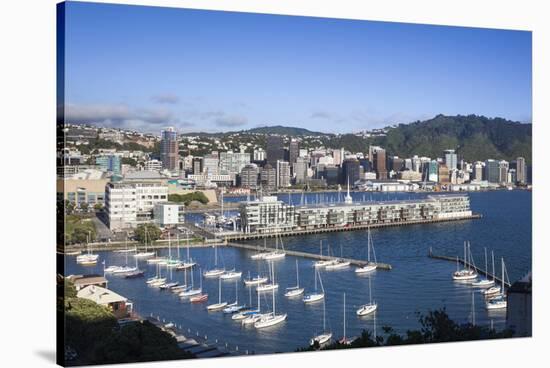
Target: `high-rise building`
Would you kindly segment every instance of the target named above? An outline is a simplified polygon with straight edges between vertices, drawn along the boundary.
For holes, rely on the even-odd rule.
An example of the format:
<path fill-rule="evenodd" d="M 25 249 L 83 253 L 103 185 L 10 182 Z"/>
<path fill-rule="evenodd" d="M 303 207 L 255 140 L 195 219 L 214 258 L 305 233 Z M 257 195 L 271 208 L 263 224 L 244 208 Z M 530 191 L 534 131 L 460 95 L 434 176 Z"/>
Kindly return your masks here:
<path fill-rule="evenodd" d="M 360 160 L 359 158 L 359 163 L 362 168 L 363 168 L 363 172 L 370 172 L 371 170 L 371 164 L 369 160 L 365 158 L 361 158 Z"/>
<path fill-rule="evenodd" d="M 496 161 L 492 159 L 489 159 L 485 161 L 485 174 L 484 176 L 486 180 L 490 183 L 494 183 L 495 184 L 500 183 L 500 172 L 499 165 L 498 161 Z"/>
<path fill-rule="evenodd" d="M 200 175 L 203 171 L 203 159 L 200 157 L 194 157 L 192 161 L 192 171 L 194 175 Z"/>
<path fill-rule="evenodd" d="M 98 165 L 101 170 L 105 171 L 109 171 L 116 175 L 121 175 L 121 160 L 119 156 L 115 155 L 103 155 L 96 157 L 96 165 Z"/>
<path fill-rule="evenodd" d="M 360 169 L 359 161 L 356 159 L 345 159 L 342 164 L 342 177 L 341 184 L 347 184 L 349 178 L 349 183 L 353 186 L 355 182 L 360 179 L 360 172 L 359 167 Z"/>
<path fill-rule="evenodd" d="M 525 158 L 519 156 L 516 160 L 516 168 L 515 166 L 516 172 L 517 182 L 521 184 L 523 184 L 527 183 L 527 172 Z"/>
<path fill-rule="evenodd" d="M 260 182 L 263 190 L 270 192 L 276 190 L 277 180 L 277 171 L 272 165 L 268 163 L 260 170 Z"/>
<path fill-rule="evenodd" d="M 217 175 L 220 173 L 219 166 L 219 159 L 218 154 L 213 152 L 213 153 L 204 156 L 203 161 L 203 165 L 202 169 L 204 173 L 213 175 Z"/>
<path fill-rule="evenodd" d="M 241 169 L 240 175 L 241 187 L 256 190 L 258 186 L 258 182 L 259 170 L 258 166 L 255 164 L 247 164 Z"/>
<path fill-rule="evenodd" d="M 277 163 L 277 188 L 283 188 L 288 187 L 291 185 L 290 180 L 291 177 L 290 172 L 290 166 L 289 162 L 278 160 Z"/>
<path fill-rule="evenodd" d="M 256 161 L 264 161 L 266 158 L 266 151 L 265 151 L 261 148 L 256 149 L 258 150 L 254 150 L 253 155 L 253 160 Z"/>
<path fill-rule="evenodd" d="M 377 174 L 377 179 L 381 180 L 386 179 L 388 178 L 388 174 L 386 166 L 386 152 L 384 149 L 378 148 L 377 149 L 373 151 L 373 160 L 372 160 L 374 167 L 374 169 Z"/>
<path fill-rule="evenodd" d="M 507 161 L 503 160 L 502 160 L 498 162 L 499 172 L 499 183 L 506 184 L 508 181 L 508 174 L 509 164 Z"/>
<path fill-rule="evenodd" d="M 173 127 L 169 127 L 161 132 L 160 152 L 160 156 L 162 164 L 164 169 L 172 170 L 176 170 L 178 167 L 178 150 L 177 133 Z"/>
<path fill-rule="evenodd" d="M 267 147 L 266 151 L 267 155 L 266 154 L 267 161 L 271 166 L 275 167 L 278 160 L 284 160 L 285 151 L 284 148 L 283 137 L 271 135 L 267 137 Z"/>
<path fill-rule="evenodd" d="M 396 172 L 402 171 L 404 167 L 404 161 L 403 159 L 398 157 L 399 156 L 393 156 L 391 160 L 391 170 L 395 171 Z M 412 168 L 412 164 L 411 166 L 410 170 Z"/>
<path fill-rule="evenodd" d="M 439 165 L 437 161 L 435 160 L 433 160 L 429 162 L 428 167 L 428 180 L 432 182 L 438 182 L 438 177 Z"/>
<path fill-rule="evenodd" d="M 457 154 L 456 154 L 454 149 L 448 149 L 444 151 L 445 163 L 445 164 L 449 169 L 450 170 L 457 169 L 458 162 L 457 159 Z"/>
<path fill-rule="evenodd" d="M 344 148 L 339 148 L 341 149 L 337 149 L 333 150 L 333 154 L 334 162 L 335 165 L 341 165 L 344 159 L 345 153 Z"/>
<path fill-rule="evenodd" d="M 236 174 L 240 173 L 243 167 L 250 163 L 250 153 L 238 153 L 229 151 L 227 152 L 221 152 L 220 155 L 219 167 L 222 174 Z"/>
<path fill-rule="evenodd" d="M 473 179 L 475 179 L 477 181 L 481 181 L 484 179 L 483 176 L 484 167 L 483 169 L 483 163 L 479 161 L 476 161 L 473 167 Z"/>
<path fill-rule="evenodd" d="M 450 180 L 451 178 L 450 176 L 451 172 L 448 167 L 444 164 L 440 164 L 438 170 L 438 183 L 443 185 L 447 185 L 450 184 Z"/>
<path fill-rule="evenodd" d="M 295 139 L 293 139 L 290 141 L 289 150 L 289 160 L 290 164 L 292 164 L 296 163 L 296 160 L 299 156 L 299 141 Z"/>
<path fill-rule="evenodd" d="M 295 178 L 295 179 L 296 184 L 302 184 L 306 182 L 307 176 L 308 162 L 307 158 L 302 157 L 298 157 L 293 165 L 293 171 Z"/>

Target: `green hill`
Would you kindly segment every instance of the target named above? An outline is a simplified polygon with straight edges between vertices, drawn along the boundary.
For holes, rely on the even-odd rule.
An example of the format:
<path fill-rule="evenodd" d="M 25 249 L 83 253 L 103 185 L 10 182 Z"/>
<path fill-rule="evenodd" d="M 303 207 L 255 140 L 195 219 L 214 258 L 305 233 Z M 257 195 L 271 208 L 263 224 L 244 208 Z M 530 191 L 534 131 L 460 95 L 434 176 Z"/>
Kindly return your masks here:
<path fill-rule="evenodd" d="M 295 127 L 287 127 L 279 125 L 274 126 L 268 126 L 255 128 L 244 131 L 245 133 L 266 134 L 273 134 L 293 136 L 319 136 L 328 135 L 327 133 L 315 132 L 307 129 Z"/>

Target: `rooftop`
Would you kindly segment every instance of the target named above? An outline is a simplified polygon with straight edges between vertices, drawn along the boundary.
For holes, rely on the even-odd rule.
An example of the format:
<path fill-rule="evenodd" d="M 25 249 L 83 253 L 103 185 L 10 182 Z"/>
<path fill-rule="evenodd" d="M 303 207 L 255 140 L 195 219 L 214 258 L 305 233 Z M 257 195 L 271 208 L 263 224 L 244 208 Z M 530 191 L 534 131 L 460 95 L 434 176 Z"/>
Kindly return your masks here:
<path fill-rule="evenodd" d="M 118 302 L 126 302 L 128 299 L 108 289 L 94 285 L 90 285 L 82 289 L 77 292 L 77 297 L 90 300 L 96 303 L 101 305 L 105 305 Z"/>

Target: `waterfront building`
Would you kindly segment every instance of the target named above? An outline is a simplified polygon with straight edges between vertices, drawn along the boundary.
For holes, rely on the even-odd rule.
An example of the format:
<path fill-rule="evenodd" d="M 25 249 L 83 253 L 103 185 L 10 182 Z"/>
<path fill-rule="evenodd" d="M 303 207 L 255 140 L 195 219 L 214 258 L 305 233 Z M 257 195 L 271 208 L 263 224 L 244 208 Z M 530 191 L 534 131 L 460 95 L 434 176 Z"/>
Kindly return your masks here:
<path fill-rule="evenodd" d="M 250 163 L 250 153 L 238 153 L 229 151 L 227 152 L 221 152 L 219 156 L 219 166 L 221 174 L 236 174 L 240 173 L 245 166 Z"/>
<path fill-rule="evenodd" d="M 483 175 L 484 169 L 484 165 L 482 162 L 478 161 L 474 163 L 473 170 L 473 179 L 477 181 L 481 181 L 484 179 Z"/>
<path fill-rule="evenodd" d="M 296 185 L 297 184 L 303 184 L 305 183 L 307 178 L 308 178 L 308 161 L 306 158 L 302 157 L 297 157 L 296 161 L 293 165 L 293 171 L 295 178 Z"/>
<path fill-rule="evenodd" d="M 448 149 L 444 151 L 444 155 L 445 161 L 444 160 L 445 165 L 449 168 L 449 170 L 457 169 L 458 168 L 457 163 L 458 165 L 457 155 L 454 149 Z"/>
<path fill-rule="evenodd" d="M 128 317 L 132 310 L 132 303 L 128 301 L 128 299 L 108 289 L 95 285 L 91 285 L 80 289 L 77 293 L 77 298 L 87 299 L 107 308 L 112 312 L 115 317 L 119 319 Z"/>
<path fill-rule="evenodd" d="M 438 179 L 439 179 L 438 183 L 442 185 L 446 185 L 450 184 L 450 171 L 448 167 L 444 164 L 439 164 L 438 173 Z"/>
<path fill-rule="evenodd" d="M 402 171 L 404 167 L 404 161 L 403 159 L 398 157 L 399 156 L 395 156 L 390 159 L 391 169 L 392 170 L 396 172 Z"/>
<path fill-rule="evenodd" d="M 509 169 L 508 172 L 508 178 L 507 182 L 510 183 L 518 183 L 517 176 L 517 174 L 516 169 Z"/>
<path fill-rule="evenodd" d="M 337 149 L 333 150 L 333 163 L 336 165 L 340 165 L 343 163 L 345 154 L 344 148 L 339 148 L 341 149 Z"/>
<path fill-rule="evenodd" d="M 360 172 L 360 168 L 359 161 L 354 158 L 349 158 L 344 160 L 342 164 L 342 173 L 341 184 L 346 184 L 348 181 L 352 185 L 361 178 Z"/>
<path fill-rule="evenodd" d="M 414 170 L 404 170 L 399 172 L 398 177 L 398 178 L 402 180 L 413 181 L 421 181 L 422 179 L 422 175 L 421 173 Z"/>
<path fill-rule="evenodd" d="M 277 180 L 277 171 L 272 165 L 268 163 L 260 170 L 260 182 L 263 190 L 270 192 L 276 190 Z"/>
<path fill-rule="evenodd" d="M 214 186 L 233 186 L 237 183 L 234 175 L 224 174 L 211 174 L 206 172 L 198 175 L 191 174 L 186 176 L 188 179 L 194 181 L 197 186 L 207 187 Z"/>
<path fill-rule="evenodd" d="M 153 216 L 153 209 L 156 203 L 168 202 L 168 187 L 165 183 L 152 181 L 141 181 L 131 182 L 125 181 L 123 182 L 109 182 L 105 187 L 105 208 L 107 215 L 110 229 L 117 229 L 133 227 L 151 220 Z"/>
<path fill-rule="evenodd" d="M 172 171 L 178 169 L 178 148 L 177 133 L 173 127 L 169 127 L 161 132 L 160 153 L 160 157 L 162 164 L 162 168 Z"/>
<path fill-rule="evenodd" d="M 159 227 L 163 228 L 167 226 L 173 225 L 177 225 L 185 222 L 185 207 L 183 204 L 167 202 L 165 203 L 155 203 L 153 211 L 153 217 L 155 222 Z"/>
<path fill-rule="evenodd" d="M 380 202 L 344 202 L 328 205 L 320 204 L 295 206 L 289 205 L 275 197 L 265 197 L 260 200 L 242 202 L 240 206 L 240 213 L 242 224 L 242 230 L 247 233 L 269 233 L 282 231 L 303 230 L 354 225 L 365 225 L 385 223 L 396 223 L 422 220 L 455 219 L 471 217 L 472 213 L 468 195 L 435 195 L 422 199 Z"/>
<path fill-rule="evenodd" d="M 518 157 L 515 161 L 515 166 L 517 181 L 517 183 L 521 184 L 525 184 L 528 182 L 527 177 L 526 160 L 522 157 Z"/>
<path fill-rule="evenodd" d="M 267 153 L 266 157 L 267 161 L 271 166 L 276 167 L 278 160 L 284 161 L 285 153 L 283 139 L 281 136 L 270 135 L 267 138 L 266 146 L 267 145 L 266 153 Z"/>
<path fill-rule="evenodd" d="M 437 161 L 435 160 L 431 160 L 428 165 L 428 181 L 434 182 L 438 182 L 438 173 L 439 165 Z"/>
<path fill-rule="evenodd" d="M 502 184 L 507 184 L 508 180 L 508 174 L 509 164 L 506 160 L 502 160 L 498 162 L 499 178 L 499 183 Z"/>
<path fill-rule="evenodd" d="M 292 164 L 296 163 L 296 160 L 299 156 L 299 141 L 295 139 L 291 139 L 289 146 L 289 160 L 290 164 Z"/>
<path fill-rule="evenodd" d="M 111 172 L 115 175 L 121 175 L 121 160 L 120 156 L 116 155 L 102 155 L 96 157 L 95 161 L 96 165 L 100 168 L 100 170 Z"/>
<path fill-rule="evenodd" d="M 485 174 L 484 176 L 486 180 L 490 183 L 496 184 L 500 183 L 500 174 L 499 163 L 493 159 L 489 159 L 485 161 Z"/>
<path fill-rule="evenodd" d="M 316 178 L 321 180 L 321 178 L 325 179 L 327 185 L 334 186 L 340 184 L 341 180 L 341 168 L 337 166 L 332 165 L 328 165 L 321 168 L 317 167 L 317 173 Z"/>
<path fill-rule="evenodd" d="M 290 172 L 290 166 L 289 162 L 278 160 L 277 163 L 277 180 L 276 184 L 277 188 L 285 188 L 290 186 L 291 185 L 290 180 L 291 177 Z"/>
<path fill-rule="evenodd" d="M 252 163 L 244 166 L 240 174 L 240 183 L 241 187 L 256 190 L 258 186 L 258 182 L 259 170 L 258 166 Z"/>
<path fill-rule="evenodd" d="M 84 202 L 90 207 L 92 207 L 96 204 L 104 205 L 105 195 L 105 187 L 109 180 L 100 176 L 99 178 L 83 179 L 76 178 L 72 179 L 57 179 L 56 185 L 57 187 L 57 195 L 59 199 L 63 199 L 73 203 L 77 207 L 81 207 Z"/>

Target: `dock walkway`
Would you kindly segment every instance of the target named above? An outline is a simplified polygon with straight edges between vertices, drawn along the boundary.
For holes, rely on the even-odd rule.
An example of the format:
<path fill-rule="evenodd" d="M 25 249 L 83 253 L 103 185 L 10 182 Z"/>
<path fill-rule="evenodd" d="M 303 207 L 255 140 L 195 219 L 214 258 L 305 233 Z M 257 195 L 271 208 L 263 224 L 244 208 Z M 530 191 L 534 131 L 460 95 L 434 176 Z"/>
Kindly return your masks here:
<path fill-rule="evenodd" d="M 319 260 L 334 260 L 338 259 L 348 261 L 355 266 L 362 267 L 368 264 L 369 262 L 362 260 L 330 256 L 311 253 L 293 250 L 289 250 L 285 249 L 284 252 L 288 255 Z M 271 252 L 277 251 L 273 248 L 268 248 L 260 247 L 256 245 L 246 244 L 231 242 L 227 242 L 226 245 L 233 247 L 252 251 Z M 386 270 L 391 270 L 393 267 L 389 264 L 376 262 L 371 262 L 371 264 L 377 264 L 377 269 Z"/>

